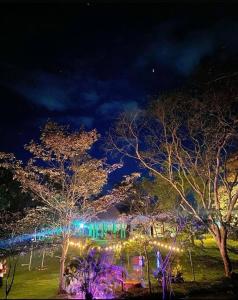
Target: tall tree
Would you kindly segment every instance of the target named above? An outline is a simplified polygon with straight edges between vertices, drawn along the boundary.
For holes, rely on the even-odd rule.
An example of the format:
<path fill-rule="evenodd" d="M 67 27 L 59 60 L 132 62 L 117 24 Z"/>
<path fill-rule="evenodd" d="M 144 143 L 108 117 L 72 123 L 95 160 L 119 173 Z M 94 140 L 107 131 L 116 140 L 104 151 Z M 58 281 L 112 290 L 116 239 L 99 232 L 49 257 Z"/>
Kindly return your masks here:
<path fill-rule="evenodd" d="M 148 111 L 131 114 L 124 114 L 109 134 L 109 144 L 113 150 L 135 159 L 145 168 L 170 185 L 179 196 L 179 205 L 195 219 L 205 225 L 216 241 L 224 264 L 225 275 L 230 277 L 232 273 L 232 268 L 227 249 L 227 236 L 229 227 L 233 219 L 238 197 L 237 185 L 238 171 L 237 167 L 233 169 L 232 177 L 228 165 L 232 155 L 237 151 L 238 123 L 237 109 L 238 105 L 237 94 L 234 88 L 227 88 L 217 92 L 212 87 L 198 97 L 178 93 L 173 95 L 162 97 L 153 103 Z M 193 194 L 193 200 L 187 193 L 188 187 Z M 219 192 L 223 186 L 223 193 Z"/>
<path fill-rule="evenodd" d="M 97 159 L 93 158 L 89 155 L 89 151 L 99 136 L 95 130 L 87 132 L 83 131 L 71 132 L 68 127 L 59 125 L 49 121 L 42 130 L 39 143 L 31 141 L 25 148 L 33 155 L 25 165 L 20 161 L 16 160 L 12 154 L 0 153 L 0 166 L 14 170 L 14 178 L 21 183 L 21 186 L 24 191 L 30 191 L 33 197 L 41 201 L 43 205 L 54 217 L 61 229 L 62 239 L 62 249 L 60 263 L 60 269 L 59 292 L 63 292 L 64 288 L 64 283 L 63 276 L 65 269 L 65 262 L 69 244 L 69 239 L 72 233 L 72 221 L 75 217 L 79 218 L 84 222 L 91 219 L 117 201 L 121 201 L 121 197 L 116 198 L 114 189 L 110 195 L 95 199 L 99 195 L 107 181 L 109 173 L 119 167 L 119 164 L 109 166 L 104 159 Z M 130 185 L 130 177 L 123 190 Z"/>

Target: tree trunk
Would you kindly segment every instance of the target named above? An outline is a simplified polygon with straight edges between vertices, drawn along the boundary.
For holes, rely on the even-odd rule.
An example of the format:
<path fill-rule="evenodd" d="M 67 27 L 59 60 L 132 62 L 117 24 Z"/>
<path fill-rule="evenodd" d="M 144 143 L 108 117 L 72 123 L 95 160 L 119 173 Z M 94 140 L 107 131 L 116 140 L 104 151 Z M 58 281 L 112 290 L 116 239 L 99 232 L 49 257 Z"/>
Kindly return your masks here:
<path fill-rule="evenodd" d="M 168 295 L 168 284 L 167 282 L 168 280 L 166 272 L 163 272 L 162 279 L 162 299 L 165 300 L 169 297 L 167 297 Z"/>
<path fill-rule="evenodd" d="M 62 245 L 62 249 L 60 261 L 60 268 L 59 285 L 58 294 L 66 293 L 65 292 L 65 283 L 64 279 L 65 265 L 66 258 L 68 250 L 69 244 L 69 237 L 65 237 L 63 240 Z"/>
<path fill-rule="evenodd" d="M 190 233 L 189 239 L 190 237 L 190 242 L 194 247 L 195 245 L 194 237 L 193 233 Z"/>
<path fill-rule="evenodd" d="M 221 257 L 224 265 L 224 270 L 226 278 L 227 277 L 232 277 L 232 265 L 228 254 L 227 247 L 227 230 L 225 226 L 223 225 L 219 226 L 221 227 L 216 227 L 215 230 L 213 226 L 213 230 L 215 231 L 215 238 L 215 239 L 220 252 Z"/>
<path fill-rule="evenodd" d="M 224 266 L 225 274 L 227 277 L 231 277 L 232 273 L 232 267 L 230 259 L 228 255 L 227 246 L 227 230 L 225 228 L 221 228 L 221 238 L 219 248 L 220 252 L 223 262 Z"/>
<path fill-rule="evenodd" d="M 150 277 L 150 267 L 149 256 L 147 250 L 146 245 L 144 245 L 144 251 L 146 259 L 147 273 L 148 284 L 149 290 L 149 294 L 153 293 L 152 292 L 152 289 Z"/>

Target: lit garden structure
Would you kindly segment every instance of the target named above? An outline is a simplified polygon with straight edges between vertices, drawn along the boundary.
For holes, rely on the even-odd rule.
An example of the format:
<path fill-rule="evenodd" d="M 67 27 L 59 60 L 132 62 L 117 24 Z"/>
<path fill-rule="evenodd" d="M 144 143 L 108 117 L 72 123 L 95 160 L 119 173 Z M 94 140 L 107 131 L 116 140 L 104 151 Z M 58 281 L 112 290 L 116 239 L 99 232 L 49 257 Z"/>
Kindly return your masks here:
<path fill-rule="evenodd" d="M 174 232 L 176 231 L 176 226 L 170 222 L 173 217 L 166 214 L 160 214 L 152 221 L 152 219 L 146 216 L 141 215 L 132 217 L 122 216 L 116 207 L 111 207 L 108 211 L 98 214 L 97 218 L 91 220 L 86 222 L 80 219 L 74 219 L 71 224 L 72 234 L 73 237 L 86 237 L 97 240 L 127 239 L 134 235 L 134 233 L 140 232 L 150 237 L 159 238 L 168 237 L 172 237 Z M 49 228 L 38 230 L 36 229 L 32 233 L 20 235 L 9 239 L 0 241 L 0 247 L 4 248 L 14 244 L 40 240 L 54 236 L 58 236 L 62 234 L 63 229 L 59 227 Z"/>
<path fill-rule="evenodd" d="M 100 239 L 104 240 L 112 238 L 116 238 L 125 239 L 127 236 L 127 224 L 119 218 L 120 214 L 118 210 L 114 207 L 113 207 L 106 212 L 101 213 L 94 219 L 89 222 L 84 223 L 80 220 L 76 219 L 72 222 L 72 228 L 74 233 L 73 235 L 77 237 L 83 236 L 85 237 L 89 237 L 93 239 Z"/>
<path fill-rule="evenodd" d="M 72 224 L 74 228 L 74 236 L 84 236 L 89 237 L 93 239 L 106 239 L 110 236 L 113 236 L 118 238 L 125 239 L 126 237 L 126 229 L 127 225 L 122 223 L 119 223 L 115 220 L 107 221 L 105 220 L 86 223 L 84 224 L 77 220 L 74 220 Z"/>
<path fill-rule="evenodd" d="M 176 231 L 176 226 L 171 224 L 171 219 L 174 217 L 168 214 L 162 213 L 153 218 L 146 216 L 140 215 L 132 217 L 125 217 L 123 218 L 119 211 L 114 206 L 106 212 L 99 214 L 96 219 L 83 223 L 80 219 L 75 219 L 72 223 L 72 227 L 75 237 L 89 237 L 93 239 L 100 239 L 105 240 L 113 238 L 124 239 L 130 237 L 134 232 L 141 231 L 145 234 L 152 237 L 163 237 L 168 236 L 172 237 L 174 232 Z"/>
<path fill-rule="evenodd" d="M 130 219 L 128 223 L 130 228 L 129 233 L 131 235 L 135 232 L 139 231 L 142 232 L 148 236 L 153 237 L 161 238 L 166 237 L 173 237 L 177 229 L 175 228 L 177 227 L 176 223 L 176 219 L 174 215 L 169 213 L 161 213 L 154 216 L 138 215 L 134 216 Z"/>

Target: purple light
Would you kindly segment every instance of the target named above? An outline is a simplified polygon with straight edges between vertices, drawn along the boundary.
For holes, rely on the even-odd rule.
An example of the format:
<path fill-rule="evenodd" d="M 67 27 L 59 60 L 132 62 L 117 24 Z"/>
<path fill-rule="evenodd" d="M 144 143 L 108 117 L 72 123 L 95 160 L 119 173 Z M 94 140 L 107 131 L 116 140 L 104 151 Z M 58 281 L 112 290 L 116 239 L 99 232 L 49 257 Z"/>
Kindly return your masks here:
<path fill-rule="evenodd" d="M 114 290 L 121 285 L 123 279 L 123 275 L 124 269 L 120 266 L 110 264 L 111 258 L 108 254 L 96 252 L 95 250 L 91 250 L 86 257 L 75 257 L 70 263 L 68 267 L 68 272 L 66 276 L 66 280 L 67 284 L 66 291 L 70 294 L 76 295 L 78 299 L 111 299 L 115 298 L 114 294 Z"/>

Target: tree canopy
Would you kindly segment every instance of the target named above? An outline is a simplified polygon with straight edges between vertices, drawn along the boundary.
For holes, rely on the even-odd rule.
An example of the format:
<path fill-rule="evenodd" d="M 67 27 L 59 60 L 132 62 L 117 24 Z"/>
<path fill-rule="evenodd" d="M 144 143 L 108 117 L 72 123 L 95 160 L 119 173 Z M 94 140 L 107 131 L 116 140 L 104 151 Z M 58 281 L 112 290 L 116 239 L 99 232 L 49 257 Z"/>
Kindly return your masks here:
<path fill-rule="evenodd" d="M 238 103 L 236 89 L 226 88 L 217 92 L 211 87 L 197 97 L 190 94 L 178 93 L 162 97 L 151 104 L 147 111 L 139 111 L 135 113 L 123 114 L 109 135 L 109 143 L 111 150 L 135 159 L 145 168 L 164 182 L 168 183 L 179 197 L 179 205 L 196 220 L 204 224 L 215 238 L 222 256 L 227 277 L 231 275 L 231 267 L 226 246 L 227 232 L 234 216 L 234 212 L 238 198 L 237 185 L 237 168 L 234 169 L 234 176 L 230 176 L 228 163 L 233 156 L 237 154 L 238 122 Z M 197 201 L 192 201 L 188 194 L 188 190 L 193 193 L 193 197 Z M 226 210 L 224 210 L 224 199 L 226 199 Z M 223 194 L 219 193 L 223 187 Z"/>

